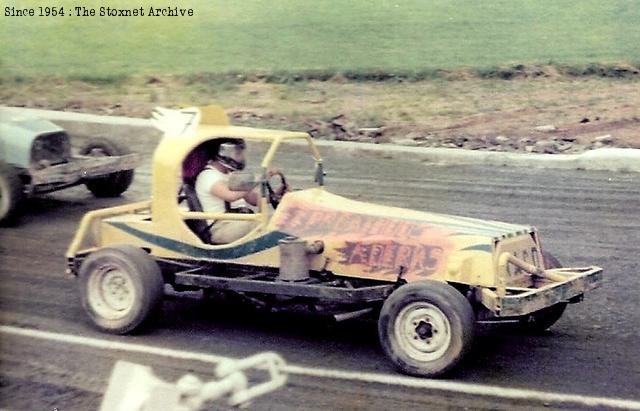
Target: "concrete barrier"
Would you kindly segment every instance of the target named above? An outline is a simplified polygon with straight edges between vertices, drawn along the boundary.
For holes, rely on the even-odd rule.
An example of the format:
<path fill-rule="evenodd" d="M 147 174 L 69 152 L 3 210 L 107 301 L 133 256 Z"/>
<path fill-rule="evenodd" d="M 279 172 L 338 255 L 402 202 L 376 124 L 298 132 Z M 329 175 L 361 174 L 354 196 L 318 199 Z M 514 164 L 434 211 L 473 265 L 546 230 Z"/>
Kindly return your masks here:
<path fill-rule="evenodd" d="M 376 154 L 384 158 L 410 158 L 416 160 L 438 164 L 457 164 L 503 166 L 558 169 L 570 169 L 601 170 L 621 172 L 640 172 L 640 150 L 623 148 L 601 148 L 578 154 L 532 154 L 470 150 L 447 148 L 432 148 L 400 146 L 396 145 L 362 143 L 335 141 L 316 141 L 319 146 L 328 149 Z"/>

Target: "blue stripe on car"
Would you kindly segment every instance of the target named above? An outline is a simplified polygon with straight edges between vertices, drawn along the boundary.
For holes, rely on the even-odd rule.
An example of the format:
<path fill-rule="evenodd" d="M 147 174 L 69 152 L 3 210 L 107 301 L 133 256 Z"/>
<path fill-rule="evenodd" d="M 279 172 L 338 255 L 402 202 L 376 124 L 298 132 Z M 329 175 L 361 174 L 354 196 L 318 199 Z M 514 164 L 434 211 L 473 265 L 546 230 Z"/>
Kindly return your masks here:
<path fill-rule="evenodd" d="M 169 238 L 156 235 L 131 227 L 125 223 L 117 222 L 110 222 L 111 225 L 147 242 L 169 250 L 196 258 L 200 258 L 226 260 L 236 259 L 260 252 L 278 245 L 278 241 L 288 236 L 288 234 L 278 231 L 274 231 L 239 245 L 233 247 L 221 249 L 207 249 Z"/>

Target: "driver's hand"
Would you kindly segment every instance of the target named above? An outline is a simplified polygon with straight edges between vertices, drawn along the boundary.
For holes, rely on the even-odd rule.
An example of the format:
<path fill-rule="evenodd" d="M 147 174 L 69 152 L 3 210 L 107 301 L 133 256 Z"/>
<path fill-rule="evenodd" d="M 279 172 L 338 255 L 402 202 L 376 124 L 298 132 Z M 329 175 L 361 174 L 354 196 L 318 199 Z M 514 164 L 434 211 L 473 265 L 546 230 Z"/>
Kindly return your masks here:
<path fill-rule="evenodd" d="M 279 169 L 275 168 L 269 168 L 267 171 L 267 178 L 270 178 L 275 175 L 280 173 Z"/>
<path fill-rule="evenodd" d="M 276 194 L 281 197 L 286 193 L 290 191 L 290 188 L 288 184 L 286 183 L 282 185 L 276 190 Z"/>

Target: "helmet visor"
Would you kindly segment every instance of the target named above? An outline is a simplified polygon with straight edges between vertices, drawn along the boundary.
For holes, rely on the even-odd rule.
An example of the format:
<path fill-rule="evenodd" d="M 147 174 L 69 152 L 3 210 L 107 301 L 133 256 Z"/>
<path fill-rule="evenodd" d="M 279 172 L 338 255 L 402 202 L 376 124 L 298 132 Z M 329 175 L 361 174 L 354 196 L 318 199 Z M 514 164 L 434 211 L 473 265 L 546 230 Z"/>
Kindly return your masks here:
<path fill-rule="evenodd" d="M 242 144 L 224 143 L 220 145 L 218 152 L 218 159 L 224 164 L 230 168 L 237 170 L 241 170 L 244 168 L 245 164 L 244 145 Z"/>

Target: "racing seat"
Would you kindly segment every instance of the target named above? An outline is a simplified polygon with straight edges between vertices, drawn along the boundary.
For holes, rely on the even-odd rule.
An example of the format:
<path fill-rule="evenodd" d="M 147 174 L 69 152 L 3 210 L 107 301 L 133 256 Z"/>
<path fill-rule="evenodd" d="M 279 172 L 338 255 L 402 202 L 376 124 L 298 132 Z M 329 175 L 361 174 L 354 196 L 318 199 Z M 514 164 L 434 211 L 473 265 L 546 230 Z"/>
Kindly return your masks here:
<path fill-rule="evenodd" d="M 178 203 L 181 203 L 186 200 L 189 210 L 192 211 L 202 212 L 203 210 L 202 206 L 198 198 L 194 185 L 184 182 L 183 183 L 178 196 Z M 210 229 L 212 224 L 208 224 L 207 220 L 199 219 L 188 219 L 184 221 L 187 225 L 204 243 L 209 244 L 211 243 L 211 236 Z"/>

